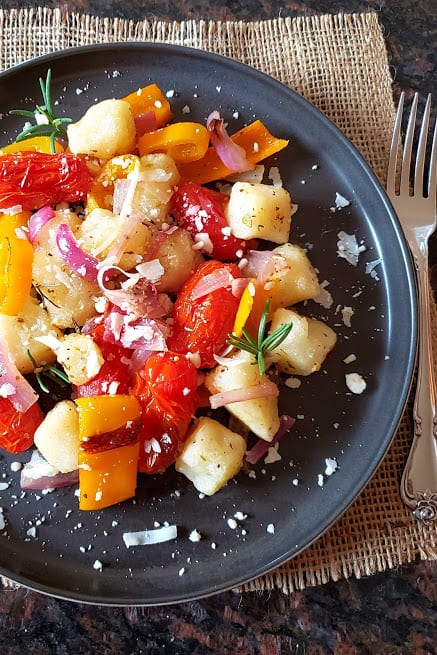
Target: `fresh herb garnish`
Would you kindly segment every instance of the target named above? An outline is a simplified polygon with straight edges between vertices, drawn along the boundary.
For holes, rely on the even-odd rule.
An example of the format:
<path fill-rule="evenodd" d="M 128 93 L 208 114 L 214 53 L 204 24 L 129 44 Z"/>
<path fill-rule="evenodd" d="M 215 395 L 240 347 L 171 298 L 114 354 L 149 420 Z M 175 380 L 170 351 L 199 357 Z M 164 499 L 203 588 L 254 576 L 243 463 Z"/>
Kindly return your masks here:
<path fill-rule="evenodd" d="M 55 116 L 51 93 L 51 69 L 48 69 L 46 79 L 39 78 L 39 82 L 43 99 L 43 104 L 37 105 L 34 111 L 17 109 L 11 110 L 9 114 L 19 115 L 36 121 L 36 125 L 30 125 L 20 132 L 16 138 L 16 143 L 37 136 L 49 136 L 51 152 L 55 154 L 55 141 L 58 140 L 62 142 L 67 142 L 67 133 L 64 127 L 67 124 L 72 122 L 72 119 L 66 117 L 58 118 Z M 39 119 L 45 122 L 38 122 Z"/>
<path fill-rule="evenodd" d="M 270 300 L 268 299 L 265 304 L 258 328 L 257 341 L 250 335 L 244 327 L 242 330 L 243 337 L 239 337 L 230 333 L 227 343 L 232 346 L 254 355 L 262 376 L 266 372 L 265 355 L 277 348 L 286 338 L 292 329 L 292 323 L 290 322 L 282 325 L 270 335 L 264 338 L 270 306 Z"/>
<path fill-rule="evenodd" d="M 69 385 L 70 381 L 67 375 L 63 370 L 51 365 L 46 365 L 38 367 L 34 358 L 27 348 L 27 355 L 35 367 L 34 373 L 37 382 L 42 391 L 46 393 L 50 393 L 49 389 L 43 381 L 42 376 L 44 376 L 62 387 Z"/>

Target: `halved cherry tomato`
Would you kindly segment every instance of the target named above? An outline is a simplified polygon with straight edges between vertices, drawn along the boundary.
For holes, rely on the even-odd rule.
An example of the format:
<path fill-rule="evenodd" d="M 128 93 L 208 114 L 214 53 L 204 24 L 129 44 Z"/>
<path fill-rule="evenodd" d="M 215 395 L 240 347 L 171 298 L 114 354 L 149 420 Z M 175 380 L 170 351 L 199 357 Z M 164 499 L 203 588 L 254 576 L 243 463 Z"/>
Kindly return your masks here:
<path fill-rule="evenodd" d="M 241 278 L 241 272 L 236 264 L 224 263 L 214 260 L 209 260 L 201 264 L 182 287 L 175 302 L 173 316 L 174 320 L 172 333 L 168 340 L 169 348 L 177 352 L 198 354 L 200 358 L 200 368 L 210 368 L 215 365 L 214 354 L 219 354 L 225 349 L 228 336 L 232 331 L 236 314 L 239 304 L 238 294 L 234 294 L 231 283 L 233 279 Z M 228 272 L 230 276 L 230 283 L 225 286 L 220 286 L 197 298 L 197 287 L 207 275 L 218 276 L 224 271 Z"/>
<path fill-rule="evenodd" d="M 91 176 L 85 160 L 74 154 L 65 152 L 53 154 L 31 151 L 23 151 L 18 153 L 0 155 L 0 207 L 5 209 L 18 205 L 24 210 L 34 210 L 46 205 L 51 205 L 61 202 L 77 202 L 85 199 L 91 184 Z"/>
<path fill-rule="evenodd" d="M 207 247 L 211 244 L 206 244 L 204 251 L 212 257 L 224 261 L 232 261 L 242 257 L 247 248 L 253 248 L 255 244 L 253 240 L 247 241 L 231 235 L 229 226 L 225 216 L 224 209 L 228 201 L 228 195 L 207 188 L 190 181 L 179 184 L 175 189 L 171 199 L 171 211 L 177 223 L 188 231 L 193 236 L 203 233 L 207 234 L 212 245 L 212 251 Z"/>
<path fill-rule="evenodd" d="M 23 452 L 32 446 L 34 442 L 34 432 L 43 420 L 43 414 L 38 404 L 34 404 L 25 412 L 20 412 L 16 410 L 8 398 L 0 398 L 0 447 L 13 454 Z"/>
<path fill-rule="evenodd" d="M 104 327 L 101 323 L 91 329 L 88 333 L 99 347 L 105 360 L 96 376 L 87 382 L 75 387 L 76 395 L 80 397 L 98 396 L 112 394 L 127 394 L 131 388 L 133 377 L 126 360 L 131 356 L 132 352 L 118 344 L 108 342 L 103 339 Z"/>
<path fill-rule="evenodd" d="M 190 420 L 199 404 L 197 392 L 197 371 L 193 364 L 183 356 L 168 351 L 155 353 L 149 358 L 142 369 L 137 373 L 136 380 L 132 393 L 136 396 L 142 407 L 142 426 L 139 433 L 140 445 L 138 471 L 150 474 L 160 473 L 173 463 L 182 449 Z"/>

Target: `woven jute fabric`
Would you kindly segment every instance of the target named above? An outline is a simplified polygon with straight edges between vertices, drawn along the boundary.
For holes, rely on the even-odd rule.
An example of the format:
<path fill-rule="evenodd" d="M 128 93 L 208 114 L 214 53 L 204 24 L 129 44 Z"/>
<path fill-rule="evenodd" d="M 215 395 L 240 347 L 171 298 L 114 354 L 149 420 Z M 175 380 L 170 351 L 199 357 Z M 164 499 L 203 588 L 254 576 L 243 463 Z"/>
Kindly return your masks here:
<path fill-rule="evenodd" d="M 27 59 L 69 47 L 95 43 L 126 41 L 150 41 L 171 43 L 203 49 L 239 60 L 276 78 L 300 93 L 325 113 L 358 148 L 383 184 L 387 165 L 388 151 L 394 116 L 392 83 L 382 31 L 375 13 L 278 19 L 258 22 L 219 22 L 203 21 L 167 22 L 155 20 L 129 21 L 113 18 L 103 18 L 40 8 L 33 10 L 0 10 L 0 69 L 4 70 Z M 411 398 L 391 447 L 369 484 L 336 524 L 301 554 L 274 571 L 244 586 L 242 590 L 262 590 L 280 588 L 286 593 L 332 580 L 370 575 L 416 559 L 437 559 L 437 526 L 418 524 L 400 500 L 399 481 L 412 439 L 412 403 Z M 437 309 L 432 303 L 433 338 L 437 346 Z"/>

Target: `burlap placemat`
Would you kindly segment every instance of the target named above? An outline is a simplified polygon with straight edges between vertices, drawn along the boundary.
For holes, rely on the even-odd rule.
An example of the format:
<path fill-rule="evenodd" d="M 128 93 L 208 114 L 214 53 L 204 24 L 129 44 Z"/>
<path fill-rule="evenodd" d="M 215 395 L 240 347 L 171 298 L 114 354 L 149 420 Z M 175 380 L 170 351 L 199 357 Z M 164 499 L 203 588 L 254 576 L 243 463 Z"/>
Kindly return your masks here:
<path fill-rule="evenodd" d="M 2 70 L 33 57 L 68 47 L 94 43 L 134 40 L 167 42 L 204 49 L 237 59 L 263 71 L 292 87 L 321 109 L 356 145 L 383 183 L 387 164 L 388 150 L 394 114 L 390 73 L 382 32 L 375 13 L 328 16 L 327 15 L 246 23 L 197 21 L 175 22 L 148 20 L 137 22 L 91 16 L 39 8 L 35 10 L 0 10 L 0 66 Z M 242 590 L 261 590 L 279 588 L 286 592 L 344 577 L 369 575 L 420 558 L 437 560 L 437 526 L 420 525 L 405 508 L 399 497 L 399 481 L 412 438 L 411 400 L 391 448 L 369 484 L 338 522 L 303 553 L 274 571 L 244 586 Z M 434 340 L 437 346 L 437 313 L 434 303 L 432 309 Z"/>

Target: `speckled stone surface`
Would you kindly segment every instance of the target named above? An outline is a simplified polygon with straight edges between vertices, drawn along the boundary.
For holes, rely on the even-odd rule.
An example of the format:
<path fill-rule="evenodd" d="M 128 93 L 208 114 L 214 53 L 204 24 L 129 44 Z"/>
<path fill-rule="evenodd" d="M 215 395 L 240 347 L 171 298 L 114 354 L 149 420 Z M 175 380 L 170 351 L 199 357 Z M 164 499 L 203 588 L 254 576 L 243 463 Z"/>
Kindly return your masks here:
<path fill-rule="evenodd" d="M 326 655 L 431 655 L 437 653 L 437 562 L 419 562 L 362 580 L 344 580 L 285 596 L 280 592 L 235 594 L 231 591 L 211 598 L 169 607 L 120 609 L 82 605 L 50 598 L 24 589 L 0 591 L 0 653 L 7 655 L 89 654 L 206 655 Z M 3 0 L 2 8 L 46 6 L 60 7 L 85 13 L 139 20 L 144 18 L 246 20 L 325 13 L 377 11 L 383 28 L 395 82 L 394 92 L 404 89 L 410 97 L 416 89 L 422 94 L 437 91 L 437 0 L 311 0 L 296 2 L 281 2 L 265 0 L 231 0 L 216 2 L 182 0 L 157 2 L 134 0 L 73 0 L 67 3 Z"/>

